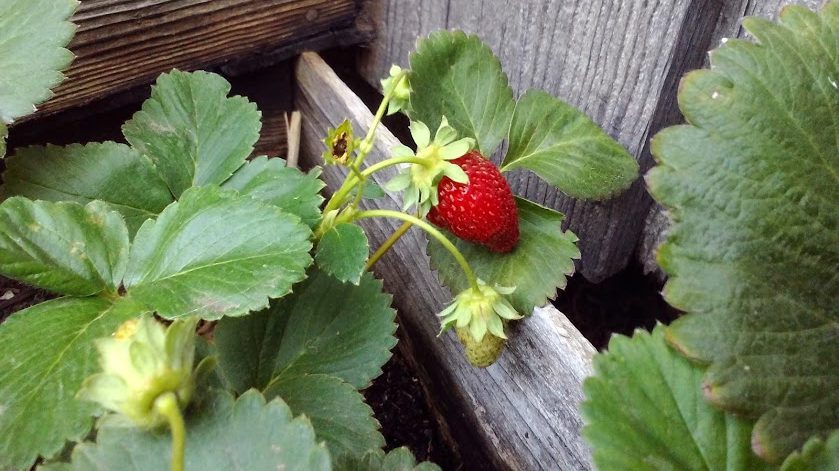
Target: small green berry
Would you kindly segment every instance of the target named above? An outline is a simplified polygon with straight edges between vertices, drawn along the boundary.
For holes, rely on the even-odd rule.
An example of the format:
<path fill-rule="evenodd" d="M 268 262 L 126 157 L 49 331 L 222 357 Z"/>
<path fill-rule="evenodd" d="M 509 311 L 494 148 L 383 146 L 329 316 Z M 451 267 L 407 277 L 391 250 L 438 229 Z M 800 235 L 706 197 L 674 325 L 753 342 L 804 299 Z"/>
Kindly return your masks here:
<path fill-rule="evenodd" d="M 498 359 L 504 348 L 506 340 L 494 335 L 486 335 L 479 341 L 475 340 L 467 327 L 455 329 L 458 337 L 464 347 L 466 357 L 470 364 L 476 367 L 485 368 L 491 365 Z"/>
<path fill-rule="evenodd" d="M 95 340 L 96 347 L 99 352 L 102 371 L 87 378 L 78 394 L 80 399 L 99 403 L 106 409 L 121 415 L 139 427 L 150 428 L 162 425 L 167 419 L 154 408 L 156 399 L 166 393 L 174 393 L 181 408 L 185 407 L 191 398 L 194 387 L 193 365 L 195 356 L 195 328 L 198 318 L 176 321 L 166 328 L 149 315 L 124 322 L 111 337 Z"/>

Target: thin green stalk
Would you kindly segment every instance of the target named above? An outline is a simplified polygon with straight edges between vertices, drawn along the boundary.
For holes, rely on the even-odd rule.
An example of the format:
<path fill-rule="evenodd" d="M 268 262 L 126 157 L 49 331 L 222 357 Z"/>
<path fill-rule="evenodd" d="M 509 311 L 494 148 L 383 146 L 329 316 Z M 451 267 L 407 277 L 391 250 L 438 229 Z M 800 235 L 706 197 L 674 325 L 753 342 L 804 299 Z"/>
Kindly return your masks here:
<path fill-rule="evenodd" d="M 168 392 L 155 399 L 154 405 L 155 409 L 167 419 L 170 428 L 172 439 L 172 444 L 171 471 L 184 471 L 184 464 L 185 442 L 186 435 L 184 422 L 176 395 L 172 392 Z"/>
<path fill-rule="evenodd" d="M 405 163 L 422 164 L 426 164 L 428 160 L 413 156 L 407 156 L 405 157 L 391 158 L 377 163 L 367 168 L 361 173 L 356 172 L 357 177 L 360 181 L 360 185 L 356 185 L 361 189 L 357 193 L 355 198 L 351 205 L 354 208 L 358 208 L 363 195 L 363 185 L 367 178 L 375 172 L 388 167 Z"/>
<path fill-rule="evenodd" d="M 351 205 L 352 209 L 357 209 L 362 199 L 365 186 L 366 177 L 362 176 L 360 180 L 360 184 L 355 188 L 357 188 L 356 193 L 354 200 Z"/>
<path fill-rule="evenodd" d="M 325 215 L 331 211 L 337 209 L 345 199 L 347 195 L 357 183 L 359 180 L 354 174 L 350 174 L 345 180 L 342 185 L 333 195 L 327 203 L 322 212 Z"/>
<path fill-rule="evenodd" d="M 364 269 L 365 271 L 370 270 L 375 263 L 410 229 L 412 227 L 413 223 L 406 221 L 383 243 L 378 248 L 369 259 Z"/>
<path fill-rule="evenodd" d="M 372 141 L 376 130 L 388 107 L 389 102 L 402 80 L 404 80 L 408 73 L 403 72 L 399 78 L 393 82 L 393 87 L 384 95 L 375 115 L 371 126 L 360 147 L 361 149 L 353 164 L 358 168 L 363 161 L 364 158 L 372 147 Z"/>
<path fill-rule="evenodd" d="M 441 232 L 425 221 L 416 217 L 398 211 L 378 209 L 380 210 L 366 210 L 355 214 L 354 218 L 357 219 L 379 217 L 393 218 L 412 223 L 425 231 L 440 242 L 452 255 L 461 267 L 468 280 L 471 288 L 477 291 L 480 291 L 476 276 L 463 255 Z"/>
<path fill-rule="evenodd" d="M 397 157 L 381 161 L 368 167 L 364 171 L 360 172 L 362 176 L 366 177 L 381 169 L 400 164 L 405 163 L 424 164 L 428 164 L 428 159 L 424 159 L 420 157 L 412 156 L 407 156 L 405 157 Z"/>

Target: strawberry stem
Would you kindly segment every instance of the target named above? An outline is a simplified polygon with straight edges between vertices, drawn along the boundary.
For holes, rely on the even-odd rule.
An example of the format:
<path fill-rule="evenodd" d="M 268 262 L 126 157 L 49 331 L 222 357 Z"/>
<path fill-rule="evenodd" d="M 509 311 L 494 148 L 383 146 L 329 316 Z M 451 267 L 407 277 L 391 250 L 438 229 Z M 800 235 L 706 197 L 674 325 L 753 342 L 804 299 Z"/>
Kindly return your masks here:
<path fill-rule="evenodd" d="M 404 163 L 410 163 L 424 165 L 428 164 L 428 160 L 421 157 L 409 156 L 393 158 L 381 161 L 366 168 L 361 173 L 362 176 L 367 177 L 375 172 L 388 167 Z"/>
<path fill-rule="evenodd" d="M 394 85 L 389 90 L 385 90 L 385 94 L 378 108 L 367 134 L 359 147 L 360 150 L 353 164 L 357 170 L 366 156 L 372 148 L 372 143 L 376 130 L 388 108 L 389 101 L 393 96 L 399 85 L 407 76 L 407 71 L 402 71 L 393 82 Z"/>
<path fill-rule="evenodd" d="M 167 392 L 154 400 L 154 408 L 167 419 L 170 429 L 172 437 L 172 454 L 170 467 L 171 471 L 184 471 L 184 462 L 185 440 L 186 436 L 184 420 L 175 394 L 171 392 Z"/>
<path fill-rule="evenodd" d="M 383 243 L 378 248 L 369 259 L 365 267 L 365 271 L 370 270 L 375 263 L 410 229 L 412 227 L 413 223 L 406 221 Z"/>
<path fill-rule="evenodd" d="M 476 276 L 465 258 L 452 242 L 447 238 L 437 229 L 427 222 L 414 216 L 397 211 L 380 209 L 375 210 L 368 210 L 359 212 L 354 215 L 354 219 L 380 217 L 393 218 L 408 222 L 421 228 L 443 245 L 452 255 L 461 267 L 468 280 L 470 287 L 479 293 L 480 291 Z"/>

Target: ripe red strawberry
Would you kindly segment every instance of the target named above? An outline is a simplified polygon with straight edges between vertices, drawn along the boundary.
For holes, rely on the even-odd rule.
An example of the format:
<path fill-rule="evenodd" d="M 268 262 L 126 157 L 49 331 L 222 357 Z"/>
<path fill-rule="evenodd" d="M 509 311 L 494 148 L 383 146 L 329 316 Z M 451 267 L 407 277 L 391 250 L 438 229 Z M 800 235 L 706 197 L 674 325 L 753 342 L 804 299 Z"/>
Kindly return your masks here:
<path fill-rule="evenodd" d="M 469 184 L 458 183 L 444 176 L 438 186 L 438 203 L 430 211 L 427 217 L 430 222 L 448 230 L 461 239 L 483 245 L 493 252 L 502 253 L 511 251 L 517 243 L 519 238 L 518 216 L 514 198 L 507 182 L 496 166 L 476 151 L 472 151 L 450 162 L 462 168 L 469 178 Z"/>

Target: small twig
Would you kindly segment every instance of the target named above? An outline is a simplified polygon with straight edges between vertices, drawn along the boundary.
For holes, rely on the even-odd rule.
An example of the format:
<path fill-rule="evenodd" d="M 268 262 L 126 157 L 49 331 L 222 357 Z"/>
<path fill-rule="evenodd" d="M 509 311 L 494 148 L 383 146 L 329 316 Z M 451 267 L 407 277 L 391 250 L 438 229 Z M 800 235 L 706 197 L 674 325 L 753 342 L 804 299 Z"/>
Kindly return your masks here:
<path fill-rule="evenodd" d="M 298 166 L 301 132 L 301 115 L 299 111 L 292 111 L 290 115 L 286 114 L 285 119 L 287 131 L 287 145 L 288 149 L 287 156 L 287 166 L 294 168 Z"/>

